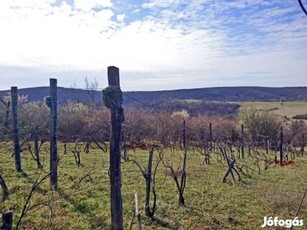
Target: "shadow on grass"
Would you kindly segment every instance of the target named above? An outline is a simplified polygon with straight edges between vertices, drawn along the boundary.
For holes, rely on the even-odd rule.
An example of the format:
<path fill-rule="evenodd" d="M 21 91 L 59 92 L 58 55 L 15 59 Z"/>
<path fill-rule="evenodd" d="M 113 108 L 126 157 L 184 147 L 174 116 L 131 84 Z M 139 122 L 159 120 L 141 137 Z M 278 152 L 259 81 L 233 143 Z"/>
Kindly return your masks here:
<path fill-rule="evenodd" d="M 58 188 L 57 193 L 58 191 L 59 196 L 72 205 L 73 205 L 76 211 L 86 216 L 88 221 L 91 223 L 92 227 L 93 228 L 98 229 L 102 229 L 108 227 L 108 226 L 105 219 L 100 217 L 97 217 L 95 212 L 92 211 L 91 208 L 86 205 L 82 203 L 76 202 L 69 194 L 65 193 L 62 189 Z"/>
<path fill-rule="evenodd" d="M 20 175 L 26 179 L 28 183 L 32 184 L 32 185 L 36 184 L 36 181 L 32 179 L 32 178 L 28 176 L 26 172 L 22 171 Z M 35 189 L 35 191 L 40 193 L 44 195 L 49 192 L 49 190 L 41 188 L 42 187 L 38 186 Z M 48 179 L 49 178 L 45 179 L 48 180 Z"/>
<path fill-rule="evenodd" d="M 149 218 L 152 222 L 154 224 L 164 228 L 173 230 L 177 230 L 181 227 L 179 225 L 175 224 L 171 224 L 157 217 L 151 217 L 153 218 Z"/>
<path fill-rule="evenodd" d="M 57 192 L 60 197 L 72 205 L 73 205 L 75 210 L 83 215 L 85 215 L 87 220 L 91 223 L 92 228 L 97 229 L 103 229 L 107 227 L 108 227 L 105 219 L 103 218 L 97 217 L 95 213 L 91 210 L 92 209 L 83 203 L 77 202 L 70 196 L 70 195 L 66 193 L 60 188 L 58 188 L 56 192 Z M 37 182 L 30 177 L 24 172 L 23 171 L 20 175 L 26 179 L 28 183 L 32 184 L 33 185 Z M 35 191 L 40 193 L 44 195 L 51 191 L 50 190 L 41 188 L 42 187 L 37 186 L 35 190 Z"/>
<path fill-rule="evenodd" d="M 208 215 L 208 217 L 211 223 L 208 224 L 212 225 L 210 227 L 210 229 L 224 229 L 225 227 L 222 222 L 223 221 L 218 220 L 216 217 L 212 216 L 212 211 L 208 210 L 206 210 Z M 200 218 L 205 218 L 204 210 L 199 209 L 194 207 L 189 206 L 188 208 L 186 205 L 185 209 L 186 207 L 187 212 L 191 213 L 193 216 L 197 216 Z M 230 215 L 228 215 L 227 220 L 233 227 L 234 229 L 238 228 L 241 224 L 239 220 L 238 220 L 234 217 Z"/>

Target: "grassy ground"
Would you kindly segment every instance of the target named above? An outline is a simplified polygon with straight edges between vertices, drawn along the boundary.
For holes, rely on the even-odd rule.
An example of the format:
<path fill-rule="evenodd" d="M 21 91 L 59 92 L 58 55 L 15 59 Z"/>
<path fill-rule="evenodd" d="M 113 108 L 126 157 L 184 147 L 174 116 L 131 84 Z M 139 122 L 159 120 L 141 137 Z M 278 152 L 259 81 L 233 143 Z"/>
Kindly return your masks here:
<path fill-rule="evenodd" d="M 276 102 L 248 102 L 242 103 L 241 108 L 245 109 L 244 108 L 252 106 L 256 108 L 257 109 L 271 110 L 278 115 L 282 116 L 286 116 L 289 118 L 291 118 L 296 115 L 301 114 L 307 114 L 307 102 L 302 101 L 298 101 L 296 102 L 282 102 L 284 103 Z"/>
<path fill-rule="evenodd" d="M 202 156 L 191 151 L 188 156 L 187 169 L 187 182 L 185 194 L 186 207 L 179 206 L 175 183 L 165 170 L 161 163 L 158 169 L 156 184 L 158 199 L 156 216 L 168 224 L 170 229 L 260 229 L 264 216 L 277 216 L 284 219 L 293 218 L 306 186 L 307 170 L 307 156 L 296 158 L 293 164 L 283 167 L 276 165 L 271 165 L 268 170 L 263 170 L 265 164 L 260 162 L 261 170 L 261 175 L 252 171 L 249 176 L 243 176 L 241 182 L 234 183 L 230 180 L 226 183 L 222 183 L 222 179 L 227 169 L 225 164 L 217 162 L 216 155 L 212 156 L 211 165 L 201 164 Z M 110 215 L 108 165 L 108 154 L 97 150 L 92 150 L 87 154 L 82 153 L 81 160 L 82 166 L 77 166 L 71 153 L 64 155 L 59 143 L 61 159 L 59 165 L 59 192 L 49 192 L 49 180 L 45 181 L 34 193 L 30 203 L 33 208 L 28 211 L 21 224 L 23 229 L 110 229 Z M 0 150 L 0 173 L 6 181 L 10 192 L 8 199 L 0 204 L 0 210 L 5 211 L 10 209 L 14 211 L 14 225 L 16 225 L 26 198 L 35 180 L 47 173 L 36 169 L 36 165 L 28 152 L 22 152 L 22 165 L 24 173 L 19 174 L 15 172 L 14 161 L 8 148 L 3 143 Z M 131 162 L 124 162 L 122 166 L 122 177 L 123 181 L 122 190 L 124 213 L 124 229 L 129 229 L 134 207 L 134 193 L 138 191 L 140 208 L 144 214 L 145 185 L 144 179 L 136 165 Z M 145 166 L 148 155 L 146 151 L 138 151 L 134 154 L 130 152 L 130 157 L 136 159 Z M 167 229 L 143 216 L 143 229 Z M 45 171 L 48 169 L 48 144 L 45 144 L 41 155 Z M 307 226 L 307 196 L 299 216 Z M 251 157 L 239 160 L 253 167 Z M 137 229 L 137 225 L 133 224 L 133 229 Z"/>

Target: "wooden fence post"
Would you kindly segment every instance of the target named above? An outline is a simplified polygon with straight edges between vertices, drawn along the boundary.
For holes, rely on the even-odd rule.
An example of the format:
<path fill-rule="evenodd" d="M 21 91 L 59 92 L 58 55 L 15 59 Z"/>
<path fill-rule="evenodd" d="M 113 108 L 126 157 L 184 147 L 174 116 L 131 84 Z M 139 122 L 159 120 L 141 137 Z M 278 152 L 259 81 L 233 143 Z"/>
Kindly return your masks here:
<path fill-rule="evenodd" d="M 57 145 L 57 79 L 50 79 L 50 173 L 51 171 L 50 178 L 50 186 L 52 190 L 57 190 L 57 168 L 58 164 Z"/>
<path fill-rule="evenodd" d="M 281 130 L 280 133 L 280 164 L 282 167 L 283 161 L 283 130 Z"/>
<path fill-rule="evenodd" d="M 210 146 L 210 153 L 214 152 L 213 151 L 212 147 L 213 149 L 212 138 L 212 124 L 210 121 L 209 126 L 209 132 Z"/>
<path fill-rule="evenodd" d="M 34 151 L 37 163 L 37 167 L 40 168 L 42 168 L 42 165 L 40 164 L 39 151 L 38 136 L 38 126 L 36 126 L 34 134 Z"/>
<path fill-rule="evenodd" d="M 141 230 L 142 230 L 141 217 L 140 210 L 139 212 L 138 205 L 138 195 L 139 194 L 135 193 L 135 214 L 137 218 L 138 225 L 138 229 Z"/>
<path fill-rule="evenodd" d="M 146 216 L 151 217 L 153 217 L 154 211 L 155 211 L 154 209 L 152 213 L 150 210 L 150 194 L 151 190 L 152 174 L 152 167 L 153 155 L 154 149 L 155 148 L 151 147 L 149 149 L 149 156 L 147 170 L 145 180 L 146 178 L 146 193 L 145 206 L 145 210 Z"/>
<path fill-rule="evenodd" d="M 184 119 L 183 124 L 183 140 L 184 154 L 182 172 L 181 181 L 179 191 L 179 205 L 185 205 L 185 200 L 183 195 L 184 193 L 186 182 L 186 169 L 187 151 L 186 133 L 186 122 Z"/>
<path fill-rule="evenodd" d="M 122 207 L 121 184 L 121 140 L 122 136 L 121 135 L 122 123 L 124 119 L 122 106 L 122 92 L 120 88 L 119 69 L 114 66 L 108 66 L 108 80 L 109 86 L 103 90 L 103 99 L 106 107 L 110 108 L 111 118 L 111 128 L 110 151 L 110 173 L 111 207 L 111 215 L 112 229 L 115 230 L 123 229 L 123 212 Z"/>
<path fill-rule="evenodd" d="M 244 158 L 244 126 L 245 125 L 241 124 L 241 157 Z"/>
<path fill-rule="evenodd" d="M 13 126 L 13 132 L 14 146 L 14 150 L 15 164 L 17 172 L 21 172 L 22 171 L 21 164 L 20 149 L 19 136 L 19 132 L 18 113 L 18 92 L 17 87 L 11 87 L 11 92 L 12 108 Z"/>
<path fill-rule="evenodd" d="M 128 161 L 127 150 L 126 135 L 126 127 L 124 124 L 122 136 L 123 148 L 124 153 L 123 156 L 124 161 L 126 162 Z"/>
<path fill-rule="evenodd" d="M 7 186 L 4 180 L 0 174 L 0 186 L 2 187 L 3 193 L 2 202 L 4 202 L 9 194 L 9 191 Z"/>
<path fill-rule="evenodd" d="M 302 157 L 304 155 L 305 143 L 305 137 L 303 133 L 301 136 L 301 146 L 300 151 Z"/>
<path fill-rule="evenodd" d="M 4 213 L 3 211 L 2 216 L 2 225 L 0 229 L 3 230 L 10 230 L 12 229 L 13 215 L 13 211 L 10 210 L 10 211 Z"/>

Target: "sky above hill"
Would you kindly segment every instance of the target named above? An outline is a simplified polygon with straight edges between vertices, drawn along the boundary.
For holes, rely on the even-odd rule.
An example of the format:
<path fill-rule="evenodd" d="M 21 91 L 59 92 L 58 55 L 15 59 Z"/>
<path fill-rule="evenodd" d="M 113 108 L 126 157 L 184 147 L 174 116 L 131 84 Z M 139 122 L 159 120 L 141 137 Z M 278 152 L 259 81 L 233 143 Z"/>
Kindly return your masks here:
<path fill-rule="evenodd" d="M 100 89 L 107 86 L 106 76 L 107 66 L 114 65 L 120 68 L 122 90 L 148 90 L 229 86 L 307 86 L 307 19 L 296 0 L 150 0 L 144 1 L 130 0 L 0 0 L 0 89 L 8 89 L 12 86 L 25 87 L 45 86 L 49 84 L 49 78 L 57 78 L 59 86 L 83 88 L 85 76 L 91 81 L 98 80 Z M 302 0 L 303 3 L 307 9 L 307 0 Z"/>

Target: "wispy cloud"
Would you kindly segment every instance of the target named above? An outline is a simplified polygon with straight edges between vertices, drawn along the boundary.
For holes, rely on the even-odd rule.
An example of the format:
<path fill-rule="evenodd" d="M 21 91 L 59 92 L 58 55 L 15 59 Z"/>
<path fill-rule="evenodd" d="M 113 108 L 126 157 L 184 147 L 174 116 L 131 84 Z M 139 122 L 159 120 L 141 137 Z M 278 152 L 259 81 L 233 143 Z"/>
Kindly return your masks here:
<path fill-rule="evenodd" d="M 296 2 L 291 0 L 276 1 L 262 0 L 230 0 L 226 1 L 208 0 L 150 0 L 146 1 L 76 0 L 72 1 L 56 0 L 29 0 L 25 1 L 9 0 L 1 0 L 0 5 L 0 67 L 1 79 L 5 74 L 6 67 L 23 67 L 29 69 L 33 68 L 33 73 L 40 69 L 46 73 L 59 73 L 59 78 L 65 78 L 65 74 L 74 72 L 77 79 L 83 79 L 86 71 L 94 75 L 103 71 L 109 65 L 118 65 L 128 77 L 122 82 L 135 91 L 131 82 L 142 82 L 145 89 L 192 87 L 247 84 L 254 85 L 307 85 L 305 63 L 307 63 L 307 20 Z M 24 76 L 20 70 L 18 76 Z"/>
<path fill-rule="evenodd" d="M 81 0 L 74 0 L 74 2 L 73 7 L 78 10 L 85 12 L 90 12 L 93 10 L 97 10 L 113 6 L 110 0 L 85 0 L 87 1 Z"/>

